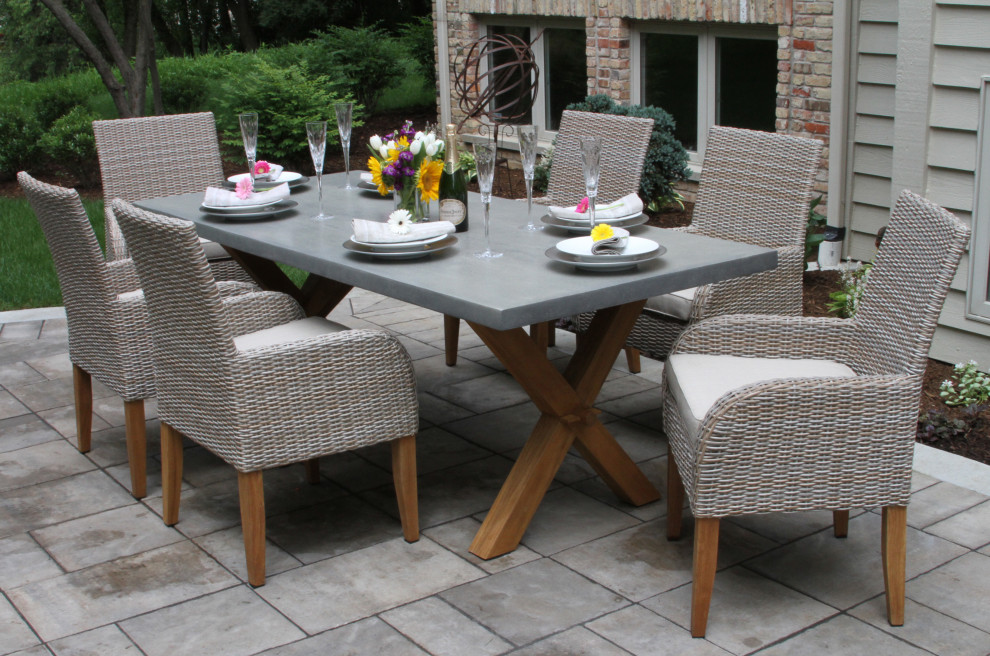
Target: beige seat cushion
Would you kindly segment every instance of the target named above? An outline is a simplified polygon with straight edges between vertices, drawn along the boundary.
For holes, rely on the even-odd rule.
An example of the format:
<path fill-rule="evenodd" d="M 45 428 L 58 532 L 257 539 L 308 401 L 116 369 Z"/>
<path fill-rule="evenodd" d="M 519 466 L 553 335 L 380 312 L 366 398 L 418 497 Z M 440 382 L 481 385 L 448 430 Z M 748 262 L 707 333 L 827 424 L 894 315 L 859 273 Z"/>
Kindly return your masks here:
<path fill-rule="evenodd" d="M 218 243 L 200 237 L 200 243 L 203 248 L 205 255 L 208 260 L 223 259 L 228 259 L 232 256 Z"/>
<path fill-rule="evenodd" d="M 654 311 L 679 319 L 686 321 L 690 318 L 691 309 L 696 294 L 697 288 L 688 288 L 690 289 L 681 290 L 668 294 L 652 297 L 647 300 L 645 309 Z"/>
<path fill-rule="evenodd" d="M 234 338 L 235 347 L 240 351 L 273 346 L 300 340 L 320 335 L 348 330 L 346 326 L 318 317 L 309 317 L 258 331 L 244 334 Z"/>
<path fill-rule="evenodd" d="M 853 377 L 856 373 L 846 365 L 830 360 L 805 359 L 763 358 L 697 354 L 676 354 L 670 356 L 665 365 L 669 393 L 673 395 L 685 428 L 689 436 L 697 438 L 702 421 L 710 408 L 723 396 L 732 390 L 752 384 L 777 379 L 827 377 Z"/>

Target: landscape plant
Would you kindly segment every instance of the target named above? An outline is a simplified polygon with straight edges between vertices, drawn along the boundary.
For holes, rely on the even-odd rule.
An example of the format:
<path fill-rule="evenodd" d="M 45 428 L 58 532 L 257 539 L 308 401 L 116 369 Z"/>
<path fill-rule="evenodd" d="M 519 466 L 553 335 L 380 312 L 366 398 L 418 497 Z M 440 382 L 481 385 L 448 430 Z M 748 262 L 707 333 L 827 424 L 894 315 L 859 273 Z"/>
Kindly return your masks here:
<path fill-rule="evenodd" d="M 842 318 L 852 318 L 855 314 L 873 263 L 858 263 L 848 262 L 841 268 L 840 289 L 829 294 L 831 301 L 827 306 L 828 311 Z"/>
<path fill-rule="evenodd" d="M 823 196 L 820 195 L 811 201 L 808 212 L 805 245 L 805 256 L 804 267 L 807 271 L 807 264 L 809 259 L 813 256 L 825 237 L 824 230 L 826 226 L 827 217 L 816 212 L 816 208 L 823 201 Z"/>

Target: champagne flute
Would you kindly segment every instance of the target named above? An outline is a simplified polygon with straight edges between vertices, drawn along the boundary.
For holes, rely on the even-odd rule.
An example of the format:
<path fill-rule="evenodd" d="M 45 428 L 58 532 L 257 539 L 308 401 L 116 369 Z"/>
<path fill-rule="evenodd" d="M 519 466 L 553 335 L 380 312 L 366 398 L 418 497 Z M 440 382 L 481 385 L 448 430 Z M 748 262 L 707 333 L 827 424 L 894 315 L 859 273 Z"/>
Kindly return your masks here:
<path fill-rule="evenodd" d="M 586 190 L 586 194 L 589 200 L 588 209 L 591 229 L 595 228 L 595 205 L 598 187 L 600 172 L 601 138 L 596 136 L 579 136 Z"/>
<path fill-rule="evenodd" d="M 532 192 L 534 177 L 535 164 L 537 153 L 538 125 L 523 125 L 518 128 L 520 150 L 527 195 L 527 209 L 528 223 L 522 228 L 529 231 L 540 231 L 544 228 L 534 224 L 531 213 L 532 207 Z"/>
<path fill-rule="evenodd" d="M 492 259 L 502 257 L 502 253 L 492 251 L 490 241 L 490 207 L 496 155 L 496 146 L 491 143 L 482 143 L 474 146 L 478 182 L 484 209 L 484 220 L 485 250 L 474 253 L 475 257 L 486 259 Z"/>
<path fill-rule="evenodd" d="M 345 190 L 349 190 L 353 189 L 349 181 L 349 154 L 352 124 L 352 120 L 353 102 L 339 103 L 334 105 L 340 139 L 344 153 L 345 179 Z"/>
<path fill-rule="evenodd" d="M 325 154 L 327 125 L 326 121 L 306 122 L 307 136 L 309 147 L 317 178 L 318 184 L 319 212 L 313 219 L 320 220 L 332 219 L 334 216 L 324 214 L 323 209 L 322 186 L 322 177 Z"/>
<path fill-rule="evenodd" d="M 238 115 L 244 148 L 249 167 L 249 173 L 252 183 L 252 187 L 255 177 L 255 166 L 257 151 L 257 142 L 259 122 L 257 112 L 247 112 Z"/>

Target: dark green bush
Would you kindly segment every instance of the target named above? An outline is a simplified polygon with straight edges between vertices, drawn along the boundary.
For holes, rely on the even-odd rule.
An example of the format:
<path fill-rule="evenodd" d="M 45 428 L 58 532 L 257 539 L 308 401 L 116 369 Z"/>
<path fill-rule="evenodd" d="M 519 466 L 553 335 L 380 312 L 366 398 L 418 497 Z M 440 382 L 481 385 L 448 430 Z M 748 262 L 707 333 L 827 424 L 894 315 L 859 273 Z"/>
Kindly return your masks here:
<path fill-rule="evenodd" d="M 84 185 L 94 184 L 100 176 L 92 127 L 92 121 L 102 118 L 82 105 L 73 108 L 65 115 L 56 120 L 39 141 L 39 146 L 42 153 L 59 166 L 70 170 L 77 174 Z"/>
<path fill-rule="evenodd" d="M 418 69 L 429 85 L 434 85 L 437 79 L 436 67 L 434 27 L 432 17 L 423 16 L 403 26 L 402 41 L 405 47 L 406 56 L 414 61 Z"/>
<path fill-rule="evenodd" d="M 316 35 L 306 66 L 311 76 L 327 76 L 331 79 L 339 80 L 369 112 L 373 111 L 383 91 L 397 84 L 405 72 L 405 59 L 410 56 L 399 40 L 377 26 L 355 28 L 332 27 L 328 32 Z"/>
<path fill-rule="evenodd" d="M 237 78 L 226 81 L 214 109 L 221 133 L 221 141 L 235 153 L 244 154 L 237 114 L 247 111 L 258 111 L 259 118 L 258 158 L 301 167 L 309 161 L 305 125 L 307 121 L 328 120 L 328 145 L 339 143 L 333 111 L 333 104 L 346 99 L 327 78 L 308 78 L 298 66 L 278 68 L 256 57 L 251 68 L 240 69 Z M 362 108 L 355 105 L 354 118 L 361 116 Z M 356 119 L 354 125 L 362 124 Z"/>
<path fill-rule="evenodd" d="M 22 105 L 3 102 L 0 106 L 0 162 L 0 179 L 11 179 L 21 170 L 29 167 L 35 160 L 38 149 L 38 140 L 44 132 L 33 111 L 33 107 L 26 107 Z"/>
<path fill-rule="evenodd" d="M 176 57 L 163 59 L 158 62 L 163 105 L 166 114 L 186 113 L 204 111 L 208 111 L 209 99 L 215 92 L 235 71 L 238 58 L 231 56 L 205 55 L 193 58 Z"/>
<path fill-rule="evenodd" d="M 34 111 L 43 128 L 47 130 L 60 118 L 66 115 L 74 108 L 81 105 L 89 106 L 94 99 L 108 95 L 95 70 L 91 70 L 61 77 L 44 79 L 35 84 L 35 102 Z M 116 113 L 108 116 L 101 116 L 97 118 L 116 118 Z"/>
<path fill-rule="evenodd" d="M 639 193 L 644 202 L 654 207 L 659 207 L 674 201 L 677 196 L 672 184 L 686 179 L 690 173 L 687 167 L 688 155 L 683 146 L 674 136 L 674 121 L 670 114 L 658 107 L 637 105 L 625 106 L 616 104 L 612 99 L 604 95 L 594 95 L 586 98 L 583 102 L 570 104 L 565 109 L 598 113 L 654 119 L 654 127 L 644 164 Z"/>

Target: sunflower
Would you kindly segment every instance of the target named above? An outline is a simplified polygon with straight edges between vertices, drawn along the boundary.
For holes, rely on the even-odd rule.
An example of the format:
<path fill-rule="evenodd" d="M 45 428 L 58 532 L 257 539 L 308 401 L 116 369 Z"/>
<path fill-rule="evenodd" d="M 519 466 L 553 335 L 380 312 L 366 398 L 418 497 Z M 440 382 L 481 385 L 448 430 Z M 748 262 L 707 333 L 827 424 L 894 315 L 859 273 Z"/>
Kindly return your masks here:
<path fill-rule="evenodd" d="M 377 158 L 373 157 L 369 157 L 368 166 L 372 176 L 372 181 L 378 188 L 378 192 L 383 196 L 387 195 L 388 191 L 387 187 L 382 179 L 382 175 L 381 164 Z"/>
<path fill-rule="evenodd" d="M 424 160 L 420 168 L 417 178 L 418 179 L 417 186 L 421 193 L 421 197 L 422 201 L 428 203 L 438 199 L 439 182 L 443 167 L 443 161 L 428 161 Z"/>

